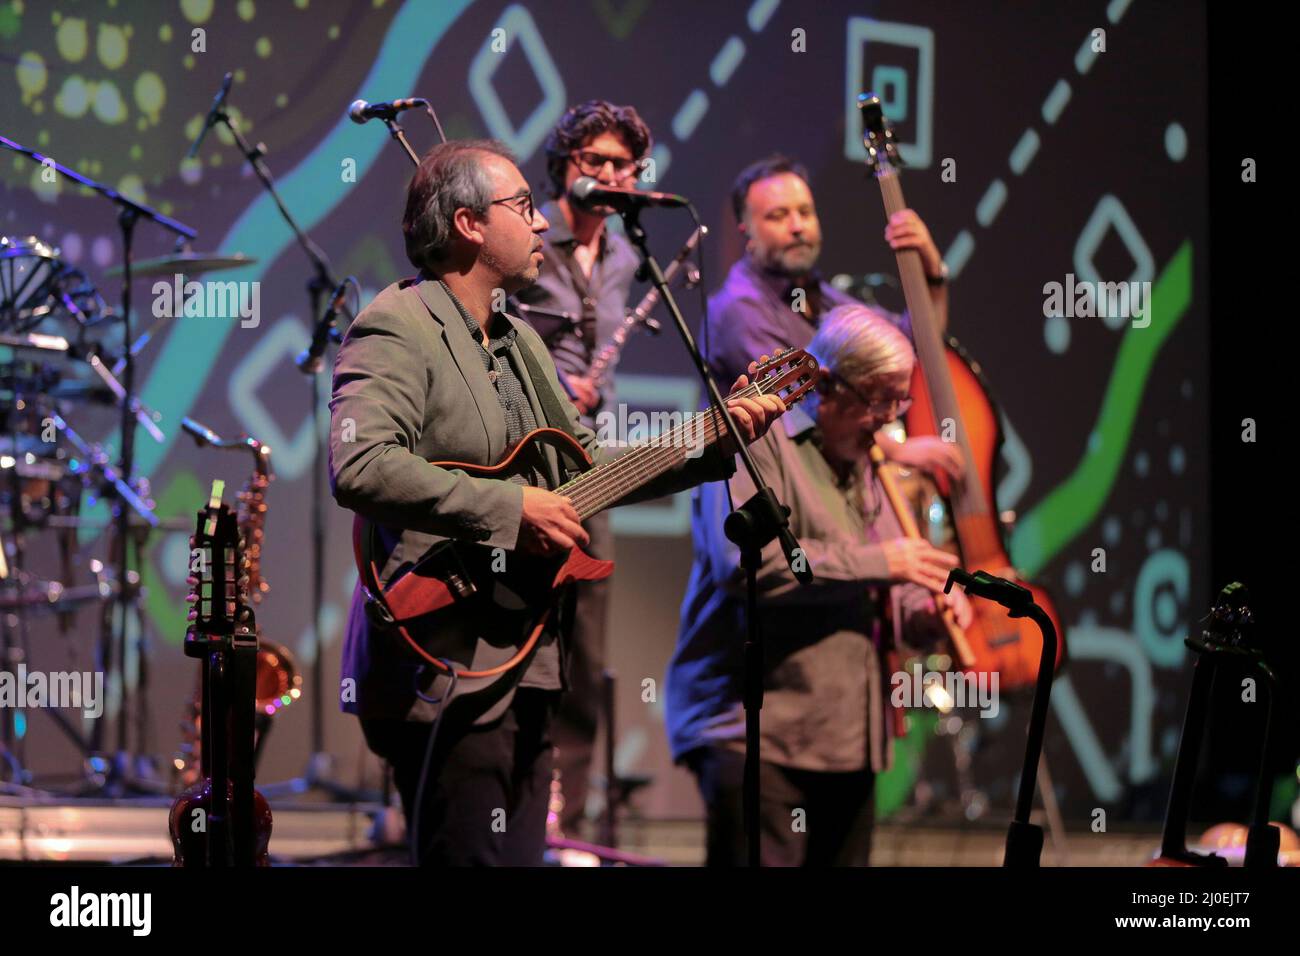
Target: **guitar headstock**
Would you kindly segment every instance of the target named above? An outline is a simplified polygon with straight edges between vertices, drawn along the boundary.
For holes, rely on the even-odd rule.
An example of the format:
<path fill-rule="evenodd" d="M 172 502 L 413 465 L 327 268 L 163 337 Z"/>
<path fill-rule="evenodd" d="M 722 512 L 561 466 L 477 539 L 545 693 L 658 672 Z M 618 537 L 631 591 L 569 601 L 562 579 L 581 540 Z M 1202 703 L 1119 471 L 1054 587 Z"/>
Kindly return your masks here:
<path fill-rule="evenodd" d="M 753 377 L 753 384 L 759 395 L 777 394 L 788 407 L 798 402 L 816 384 L 819 373 L 819 364 L 815 358 L 802 349 L 788 348 L 769 357 L 767 361 L 758 366 Z"/>
<path fill-rule="evenodd" d="M 255 620 L 247 599 L 247 565 L 235 512 L 222 501 L 224 482 L 214 481 L 207 506 L 197 514 L 196 532 L 191 538 L 189 575 L 186 582 L 192 587 L 187 599 L 192 606 L 188 616 L 190 624 L 186 634 L 186 653 L 195 656 L 203 654 L 208 645 L 217 642 L 246 640 L 255 637 Z"/>
<path fill-rule="evenodd" d="M 1207 646 L 1245 650 L 1259 650 L 1255 616 L 1251 610 L 1248 590 L 1240 582 L 1233 582 L 1223 588 L 1207 616 L 1202 619 L 1202 643 Z"/>
<path fill-rule="evenodd" d="M 892 126 L 884 115 L 880 99 L 875 93 L 868 92 L 858 95 L 857 102 L 863 125 L 863 140 L 867 156 L 866 163 L 869 170 L 878 176 L 892 169 L 900 168 L 903 163 L 895 142 Z"/>

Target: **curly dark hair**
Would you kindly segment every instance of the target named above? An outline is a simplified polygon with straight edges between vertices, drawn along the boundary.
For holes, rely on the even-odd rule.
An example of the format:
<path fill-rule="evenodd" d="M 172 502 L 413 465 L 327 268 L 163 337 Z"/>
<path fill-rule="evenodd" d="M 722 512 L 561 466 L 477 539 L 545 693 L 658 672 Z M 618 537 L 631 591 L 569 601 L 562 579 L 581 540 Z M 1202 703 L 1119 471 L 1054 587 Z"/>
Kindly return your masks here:
<path fill-rule="evenodd" d="M 650 130 L 633 106 L 618 106 L 603 100 L 591 100 L 571 107 L 566 111 L 548 137 L 545 146 L 547 170 L 550 181 L 552 198 L 559 198 L 565 191 L 566 166 L 571 153 L 603 133 L 612 132 L 622 140 L 636 159 L 642 159 L 648 154 L 652 145 Z"/>
<path fill-rule="evenodd" d="M 749 165 L 739 173 L 734 182 L 731 193 L 732 206 L 737 222 L 743 222 L 748 190 L 757 182 L 782 174 L 792 173 L 808 184 L 810 175 L 804 165 L 782 154 L 774 154 Z"/>

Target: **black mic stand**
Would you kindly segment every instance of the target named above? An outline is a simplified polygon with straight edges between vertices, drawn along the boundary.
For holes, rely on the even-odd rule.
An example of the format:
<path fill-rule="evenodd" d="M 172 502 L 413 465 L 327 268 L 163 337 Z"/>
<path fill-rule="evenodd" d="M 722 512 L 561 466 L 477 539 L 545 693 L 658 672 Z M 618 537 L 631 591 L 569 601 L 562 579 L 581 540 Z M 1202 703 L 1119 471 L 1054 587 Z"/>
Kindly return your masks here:
<path fill-rule="evenodd" d="M 1003 866 L 1009 868 L 1037 868 L 1040 864 L 1043 841 L 1043 828 L 1029 823 L 1054 674 L 1058 637 L 1052 619 L 1035 602 L 1031 591 L 1015 583 L 980 570 L 970 573 L 958 567 L 950 571 L 943 593 L 950 593 L 953 583 L 959 583 L 969 595 L 990 599 L 1007 609 L 1009 618 L 1028 617 L 1038 625 L 1043 638 L 1039 667 L 1027 735 L 1026 751 L 1021 773 L 1014 817 L 1008 833 Z"/>
<path fill-rule="evenodd" d="M 648 247 L 646 232 L 639 222 L 640 206 L 633 205 L 621 211 L 627 237 L 638 250 L 642 259 L 640 278 L 649 280 L 660 294 L 710 399 L 711 413 L 722 419 L 758 492 L 728 516 L 724 525 L 726 536 L 741 548 L 742 563 L 747 573 L 748 596 L 747 631 L 744 662 L 744 705 L 746 716 L 746 750 L 743 794 L 749 866 L 760 865 L 759 820 L 760 713 L 763 696 L 763 656 L 758 619 L 756 574 L 764 545 L 778 538 L 792 571 L 803 584 L 811 583 L 814 577 L 788 524 L 789 509 L 779 504 L 771 488 L 766 486 L 736 426 L 681 313 L 662 270 Z"/>
<path fill-rule="evenodd" d="M 324 693 L 321 609 L 324 599 L 324 554 L 326 539 L 323 505 L 323 476 L 324 458 L 319 415 L 321 357 L 331 339 L 338 341 L 338 332 L 332 327 L 337 312 L 332 308 L 321 316 L 321 300 L 324 293 L 338 287 L 325 254 L 302 230 L 279 196 L 271 174 L 263 159 L 267 151 L 264 144 L 251 145 L 225 110 L 219 107 L 214 112 L 213 121 L 224 124 L 268 193 L 312 265 L 313 274 L 307 285 L 310 316 L 320 317 L 313 330 L 313 342 L 321 342 L 319 352 L 299 361 L 299 367 L 309 378 L 309 403 L 313 444 L 311 531 L 312 547 L 312 590 L 311 605 L 313 658 L 310 696 L 311 716 L 311 752 L 304 774 L 289 781 L 261 788 L 266 795 L 288 792 L 301 793 L 313 790 L 323 791 L 335 800 L 353 802 L 370 797 L 331 780 L 332 756 L 325 749 L 323 718 Z M 352 315 L 344 308 L 344 313 L 351 322 Z M 322 326 L 329 330 L 320 335 Z"/>

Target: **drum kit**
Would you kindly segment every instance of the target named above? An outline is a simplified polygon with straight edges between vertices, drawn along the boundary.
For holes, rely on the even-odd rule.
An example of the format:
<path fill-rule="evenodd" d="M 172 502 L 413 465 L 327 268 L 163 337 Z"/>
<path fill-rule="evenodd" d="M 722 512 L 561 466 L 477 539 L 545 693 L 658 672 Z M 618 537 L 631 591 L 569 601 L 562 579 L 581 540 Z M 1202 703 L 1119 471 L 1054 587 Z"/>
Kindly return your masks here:
<path fill-rule="evenodd" d="M 150 532 L 189 529 L 189 518 L 163 520 L 155 513 L 147 477 L 130 473 L 129 460 L 113 457 L 101 442 L 88 440 L 71 424 L 97 407 L 116 410 L 154 441 L 164 442 L 160 415 L 135 398 L 122 374 L 158 330 L 156 326 L 128 344 L 123 313 L 110 307 L 86 273 L 64 258 L 59 249 L 34 236 L 4 236 L 0 238 L 0 511 L 0 671 L 31 660 L 29 624 L 35 616 L 53 615 L 63 638 L 75 637 L 76 611 L 94 604 L 101 608 L 95 668 L 117 683 L 120 695 L 116 748 L 105 742 L 106 720 L 96 720 L 88 737 L 54 707 L 44 710 L 84 755 L 78 792 L 116 796 L 130 790 L 153 792 L 172 788 L 156 778 L 146 760 L 133 756 L 128 745 L 130 720 L 135 719 L 137 753 L 145 752 L 147 672 L 143 653 L 137 657 L 132 706 L 127 693 L 127 613 L 134 614 L 134 635 L 143 635 L 140 576 L 133 568 Z M 192 276 L 251 264 L 250 258 L 190 252 L 183 242 L 173 254 L 131 263 L 129 271 L 133 278 Z M 0 792 L 26 791 L 31 775 L 23 769 L 25 727 L 22 712 L 0 707 Z M 29 570 L 31 552 L 47 538 L 55 544 L 57 576 L 46 577 Z M 79 560 L 79 542 L 89 539 L 108 550 L 102 559 Z M 100 500 L 111 506 L 112 519 L 89 513 Z M 120 266 L 104 273 L 110 278 L 124 275 Z"/>
<path fill-rule="evenodd" d="M 95 670 L 102 673 L 116 712 L 116 739 L 111 747 L 105 739 L 107 719 L 94 720 L 88 739 L 55 708 L 44 709 L 84 755 L 78 792 L 110 797 L 172 789 L 159 781 L 148 756 L 147 663 L 139 558 L 152 531 L 192 530 L 190 516 L 173 522 L 156 516 L 147 478 L 133 470 L 136 431 L 165 444 L 160 416 L 135 397 L 135 359 L 171 319 L 163 318 L 138 336 L 132 333 L 131 293 L 134 279 L 192 277 L 254 265 L 252 257 L 193 252 L 196 230 L 1 134 L 0 147 L 30 160 L 47 174 L 78 185 L 115 205 L 121 238 L 119 266 L 105 270 L 104 278 L 121 280 L 121 305 L 110 308 L 89 277 L 52 246 L 34 236 L 0 237 L 0 391 L 6 396 L 0 414 L 0 673 L 30 659 L 28 620 L 38 612 L 53 613 L 64 636 L 72 634 L 76 609 L 97 603 L 101 611 Z M 324 603 L 325 499 L 318 376 L 329 344 L 342 340 L 335 320 L 353 316 L 346 294 L 355 277 L 338 282 L 325 255 L 296 222 L 276 190 L 262 144 L 250 144 L 224 105 L 233 77 L 228 72 L 189 153 L 192 158 L 209 129 L 223 124 L 302 248 L 313 272 L 307 287 L 314 324 L 310 343 L 295 362 L 308 379 L 306 393 L 314 439 L 313 457 L 310 628 L 314 658 L 310 686 L 312 751 L 304 773 L 280 785 L 287 792 L 325 791 L 332 799 L 353 800 L 365 795 L 332 780 L 332 759 L 325 746 L 321 607 Z M 258 661 L 259 712 L 267 716 L 303 694 L 296 666 L 286 648 L 271 643 Z M 0 792 L 28 792 L 31 775 L 22 768 L 23 735 L 12 708 L 0 708 Z M 264 458 L 245 492 L 253 500 L 269 480 L 269 450 L 245 435 L 226 443 L 203 428 L 187 428 L 202 447 L 256 447 Z M 113 412 L 118 420 L 113 450 L 85 438 L 70 424 L 96 405 Z M 132 256 L 134 229 L 144 221 L 177 237 L 173 253 L 141 261 Z M 61 564 L 56 579 L 43 579 L 26 569 L 29 546 L 40 536 L 55 537 Z M 94 582 L 77 582 L 76 544 L 94 538 L 93 530 L 103 529 L 104 558 L 86 562 Z M 181 753 L 172 764 L 183 775 L 194 754 Z M 98 503 L 110 506 L 111 520 L 88 513 Z M 128 658 L 134 659 L 133 681 L 128 679 Z"/>

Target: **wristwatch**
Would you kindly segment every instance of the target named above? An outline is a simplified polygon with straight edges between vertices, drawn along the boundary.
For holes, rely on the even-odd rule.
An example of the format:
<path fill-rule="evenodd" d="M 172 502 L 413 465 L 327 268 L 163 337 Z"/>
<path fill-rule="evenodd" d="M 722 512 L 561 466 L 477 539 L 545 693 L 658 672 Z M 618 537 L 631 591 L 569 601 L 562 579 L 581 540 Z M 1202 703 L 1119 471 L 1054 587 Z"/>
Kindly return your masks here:
<path fill-rule="evenodd" d="M 940 287 L 946 284 L 949 278 L 949 269 L 947 263 L 941 260 L 940 271 L 937 277 L 926 276 L 926 280 L 929 286 L 934 287 Z"/>

